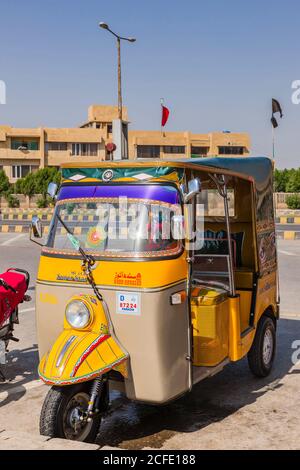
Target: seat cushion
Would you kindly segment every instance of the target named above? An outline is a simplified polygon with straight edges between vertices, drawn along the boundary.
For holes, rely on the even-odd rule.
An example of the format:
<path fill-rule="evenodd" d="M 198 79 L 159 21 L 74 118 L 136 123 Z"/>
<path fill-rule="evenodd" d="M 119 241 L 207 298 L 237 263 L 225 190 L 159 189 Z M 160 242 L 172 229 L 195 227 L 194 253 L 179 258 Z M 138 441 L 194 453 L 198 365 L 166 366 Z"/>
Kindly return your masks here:
<path fill-rule="evenodd" d="M 191 304 L 199 306 L 200 305 L 215 305 L 221 302 L 226 299 L 227 295 L 226 291 L 221 289 L 215 288 L 211 288 L 204 286 L 200 286 L 192 289 L 191 298 Z"/>

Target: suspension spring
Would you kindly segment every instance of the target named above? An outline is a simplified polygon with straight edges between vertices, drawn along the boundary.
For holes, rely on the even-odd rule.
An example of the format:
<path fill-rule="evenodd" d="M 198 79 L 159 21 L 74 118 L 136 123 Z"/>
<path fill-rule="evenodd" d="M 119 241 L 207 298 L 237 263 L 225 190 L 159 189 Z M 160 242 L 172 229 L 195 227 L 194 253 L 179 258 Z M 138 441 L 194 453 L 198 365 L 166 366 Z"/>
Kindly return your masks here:
<path fill-rule="evenodd" d="M 101 395 L 103 387 L 103 377 L 99 377 L 94 380 L 91 387 L 91 395 L 88 408 L 87 410 L 88 422 L 91 418 L 92 414 L 93 416 L 95 403 L 98 397 Z"/>

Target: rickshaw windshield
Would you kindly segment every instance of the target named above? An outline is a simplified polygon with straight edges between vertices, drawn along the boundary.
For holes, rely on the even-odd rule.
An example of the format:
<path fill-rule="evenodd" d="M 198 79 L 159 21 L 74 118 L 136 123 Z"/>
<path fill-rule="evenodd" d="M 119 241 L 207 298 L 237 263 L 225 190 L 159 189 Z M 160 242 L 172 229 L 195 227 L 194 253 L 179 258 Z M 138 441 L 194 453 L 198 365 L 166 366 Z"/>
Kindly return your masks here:
<path fill-rule="evenodd" d="M 179 193 L 174 186 L 150 185 L 107 185 L 103 186 L 78 188 L 71 187 L 62 188 L 56 208 L 49 234 L 47 248 L 54 252 L 58 252 L 72 255 L 76 250 L 72 244 L 72 239 L 66 235 L 66 231 L 59 220 L 59 217 L 74 234 L 80 242 L 82 248 L 95 256 L 118 258 L 135 257 L 139 258 L 170 256 L 180 253 L 182 246 L 181 241 L 174 239 L 172 231 L 172 220 L 174 216 L 182 213 Z M 78 193 L 85 197 L 75 197 Z"/>

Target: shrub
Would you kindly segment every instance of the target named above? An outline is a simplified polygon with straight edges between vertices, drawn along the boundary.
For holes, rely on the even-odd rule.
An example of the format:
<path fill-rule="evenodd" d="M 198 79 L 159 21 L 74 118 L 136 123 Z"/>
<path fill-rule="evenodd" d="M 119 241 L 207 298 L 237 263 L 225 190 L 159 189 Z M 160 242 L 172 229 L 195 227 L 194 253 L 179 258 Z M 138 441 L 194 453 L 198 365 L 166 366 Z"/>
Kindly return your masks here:
<path fill-rule="evenodd" d="M 300 209 L 300 194 L 293 194 L 295 195 L 291 195 L 287 196 L 286 201 L 287 205 L 289 209 L 294 209 L 292 210 Z"/>
<path fill-rule="evenodd" d="M 40 208 L 47 208 L 49 204 L 49 200 L 48 200 L 47 196 L 43 195 L 42 197 L 38 198 L 37 203 L 37 207 Z"/>
<path fill-rule="evenodd" d="M 20 202 L 17 197 L 13 194 L 6 194 L 6 199 L 8 203 L 9 208 L 16 208 L 20 207 Z"/>

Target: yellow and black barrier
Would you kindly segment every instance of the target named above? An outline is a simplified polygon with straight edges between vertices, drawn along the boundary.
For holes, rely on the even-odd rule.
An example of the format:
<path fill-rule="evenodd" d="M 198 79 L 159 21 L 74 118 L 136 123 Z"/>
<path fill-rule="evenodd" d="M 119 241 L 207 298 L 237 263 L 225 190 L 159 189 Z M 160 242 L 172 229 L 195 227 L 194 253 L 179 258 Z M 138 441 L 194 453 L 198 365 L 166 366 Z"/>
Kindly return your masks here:
<path fill-rule="evenodd" d="M 281 217 L 276 217 L 275 220 L 276 224 L 285 224 L 283 225 L 290 224 L 299 224 L 300 226 L 300 216 L 279 216 Z"/>
<path fill-rule="evenodd" d="M 29 233 L 30 229 L 30 224 L 20 224 L 16 225 L 12 224 L 0 224 L 0 233 Z M 80 235 L 86 233 L 89 229 L 89 227 L 72 227 L 72 232 L 73 230 L 74 235 Z M 49 232 L 49 225 L 44 225 L 43 228 L 43 234 L 47 235 Z M 66 230 L 62 227 L 59 231 L 60 234 L 67 234 Z"/>

